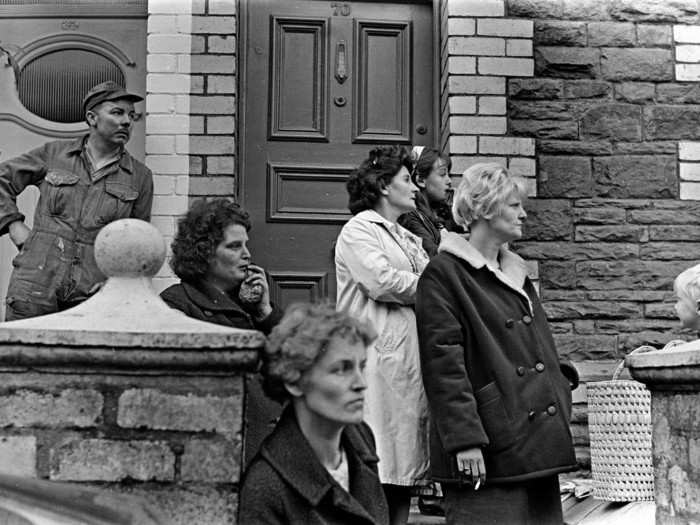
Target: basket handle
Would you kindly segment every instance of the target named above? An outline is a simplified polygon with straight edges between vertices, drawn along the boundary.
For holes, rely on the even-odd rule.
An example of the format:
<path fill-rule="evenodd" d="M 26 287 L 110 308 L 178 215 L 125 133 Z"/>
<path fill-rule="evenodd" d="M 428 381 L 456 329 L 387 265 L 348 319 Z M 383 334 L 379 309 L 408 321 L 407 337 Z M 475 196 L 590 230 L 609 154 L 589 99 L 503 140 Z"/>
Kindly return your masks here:
<path fill-rule="evenodd" d="M 658 350 L 650 345 L 643 345 L 631 351 L 628 355 L 639 354 Z M 625 359 L 623 359 L 617 366 L 613 374 L 612 380 L 614 381 L 617 380 L 622 371 L 625 367 Z M 668 350 L 672 348 L 681 344 L 685 344 L 687 342 L 683 340 L 672 340 L 665 345 L 661 350 Z"/>

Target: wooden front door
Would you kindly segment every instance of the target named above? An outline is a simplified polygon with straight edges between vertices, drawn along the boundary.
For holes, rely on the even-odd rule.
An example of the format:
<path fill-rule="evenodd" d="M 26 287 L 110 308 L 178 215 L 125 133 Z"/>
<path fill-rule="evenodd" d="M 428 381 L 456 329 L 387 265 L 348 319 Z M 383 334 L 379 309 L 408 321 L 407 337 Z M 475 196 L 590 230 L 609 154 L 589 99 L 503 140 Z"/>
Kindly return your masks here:
<path fill-rule="evenodd" d="M 240 196 L 253 221 L 250 245 L 254 262 L 270 271 L 272 300 L 283 306 L 295 301 L 311 301 L 335 297 L 334 244 L 341 227 L 349 218 L 345 183 L 351 170 L 378 144 L 433 145 L 433 56 L 432 9 L 431 2 L 342 2 L 307 0 L 248 0 L 245 12 L 245 60 L 243 117 L 240 130 L 242 147 Z"/>

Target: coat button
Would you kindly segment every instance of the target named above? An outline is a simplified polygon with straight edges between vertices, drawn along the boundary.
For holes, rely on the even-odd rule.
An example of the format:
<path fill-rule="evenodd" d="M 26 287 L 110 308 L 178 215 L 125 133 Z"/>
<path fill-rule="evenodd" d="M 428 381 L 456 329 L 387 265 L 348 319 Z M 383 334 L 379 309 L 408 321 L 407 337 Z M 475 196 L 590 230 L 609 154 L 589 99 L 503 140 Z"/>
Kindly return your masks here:
<path fill-rule="evenodd" d="M 514 320 L 512 319 L 507 319 L 505 322 L 505 326 L 508 328 L 512 328 L 514 325 Z"/>
<path fill-rule="evenodd" d="M 551 406 L 547 407 L 547 414 L 551 415 L 549 416 L 554 416 L 557 412 L 557 410 L 555 406 L 553 405 L 549 405 Z"/>
<path fill-rule="evenodd" d="M 522 322 L 527 325 L 530 325 L 532 322 L 532 317 L 528 315 L 524 315 L 522 319 Z"/>
<path fill-rule="evenodd" d="M 516 371 L 519 376 L 523 376 L 525 373 L 525 367 L 521 366 L 519 366 L 516 370 Z"/>
<path fill-rule="evenodd" d="M 535 370 L 538 372 L 542 372 L 545 370 L 545 366 L 543 363 L 539 362 L 538 361 L 535 365 Z"/>
<path fill-rule="evenodd" d="M 531 408 L 528 412 L 528 418 L 529 420 L 533 420 L 535 418 L 536 414 L 537 413 L 533 410 Z"/>

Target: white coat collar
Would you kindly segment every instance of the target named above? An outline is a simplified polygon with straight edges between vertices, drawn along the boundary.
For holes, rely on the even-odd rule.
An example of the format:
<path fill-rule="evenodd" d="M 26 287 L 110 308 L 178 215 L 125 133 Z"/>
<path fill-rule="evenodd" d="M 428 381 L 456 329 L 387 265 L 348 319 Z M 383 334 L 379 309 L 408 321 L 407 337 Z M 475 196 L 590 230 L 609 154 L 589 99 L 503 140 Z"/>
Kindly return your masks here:
<path fill-rule="evenodd" d="M 354 218 L 364 221 L 382 224 L 391 229 L 393 229 L 396 225 L 381 215 L 373 209 L 369 209 L 361 212 L 354 216 L 356 217 Z"/>
<path fill-rule="evenodd" d="M 495 269 L 488 265 L 483 255 L 462 235 L 452 232 L 447 232 L 443 236 L 437 252 L 447 252 L 463 260 L 476 269 L 486 266 L 503 283 L 526 299 L 531 313 L 533 311 L 531 302 L 523 287 L 527 276 L 527 265 L 521 257 L 503 246 L 499 249 L 499 258 L 501 269 Z"/>

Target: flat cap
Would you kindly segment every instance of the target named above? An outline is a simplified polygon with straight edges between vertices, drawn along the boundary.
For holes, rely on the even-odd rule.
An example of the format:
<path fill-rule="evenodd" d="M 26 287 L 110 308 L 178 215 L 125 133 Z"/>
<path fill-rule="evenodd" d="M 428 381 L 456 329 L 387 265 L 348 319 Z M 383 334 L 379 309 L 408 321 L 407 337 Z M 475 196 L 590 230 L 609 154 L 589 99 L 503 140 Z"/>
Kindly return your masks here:
<path fill-rule="evenodd" d="M 131 93 L 127 92 L 125 88 L 113 81 L 106 81 L 92 87 L 85 96 L 82 103 L 84 113 L 92 109 L 99 104 L 103 102 L 124 99 L 134 102 L 142 101 L 144 97 Z"/>

